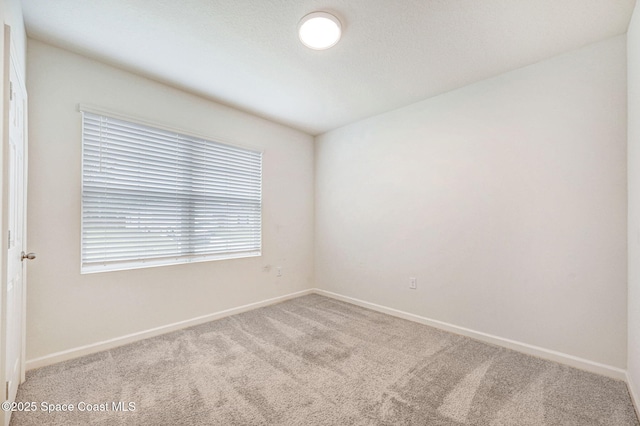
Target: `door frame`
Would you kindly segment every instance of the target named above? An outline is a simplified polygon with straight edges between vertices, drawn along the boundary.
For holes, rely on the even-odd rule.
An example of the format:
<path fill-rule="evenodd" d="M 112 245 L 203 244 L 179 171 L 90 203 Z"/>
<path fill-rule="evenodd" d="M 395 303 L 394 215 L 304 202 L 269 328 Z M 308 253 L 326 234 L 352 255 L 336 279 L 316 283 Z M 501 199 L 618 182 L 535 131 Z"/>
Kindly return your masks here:
<path fill-rule="evenodd" d="M 6 354 L 5 345 L 7 338 L 7 314 L 5 305 L 7 297 L 8 275 L 7 263 L 8 251 L 6 243 L 8 239 L 8 200 L 9 196 L 8 185 L 9 179 L 8 168 L 9 148 L 8 131 L 9 117 L 8 117 L 10 102 L 7 95 L 9 90 L 10 52 L 10 28 L 4 24 L 3 52 L 2 110 L 2 161 L 1 165 L 2 183 L 0 190 L 1 194 L 1 214 L 0 257 L 1 261 L 0 276 L 1 283 L 0 298 L 0 379 L 0 392 L 3 402 L 7 400 Z M 8 412 L 0 410 L 1 425 L 5 425 L 10 417 Z"/>

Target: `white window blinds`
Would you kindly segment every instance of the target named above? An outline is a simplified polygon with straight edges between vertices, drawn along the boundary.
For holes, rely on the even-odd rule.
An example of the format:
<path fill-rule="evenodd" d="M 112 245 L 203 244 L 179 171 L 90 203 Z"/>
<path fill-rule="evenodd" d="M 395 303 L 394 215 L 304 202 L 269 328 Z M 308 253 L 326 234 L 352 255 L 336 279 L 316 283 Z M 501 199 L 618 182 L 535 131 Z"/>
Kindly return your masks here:
<path fill-rule="evenodd" d="M 205 260 L 261 255 L 261 182 L 262 156 L 261 152 L 231 146 L 106 116 L 83 111 L 82 141 L 83 145 L 82 196 L 82 273 Z"/>

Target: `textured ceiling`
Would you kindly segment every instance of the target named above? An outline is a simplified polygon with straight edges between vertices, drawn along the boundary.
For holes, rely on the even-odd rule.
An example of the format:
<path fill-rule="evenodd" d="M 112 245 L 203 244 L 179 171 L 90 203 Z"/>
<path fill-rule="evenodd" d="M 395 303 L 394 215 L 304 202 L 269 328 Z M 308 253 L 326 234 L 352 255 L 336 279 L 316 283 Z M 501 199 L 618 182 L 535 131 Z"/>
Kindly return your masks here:
<path fill-rule="evenodd" d="M 315 135 L 369 116 L 397 108 L 546 58 L 581 46 L 626 32 L 635 0 L 224 0 L 22 0 L 26 27 L 30 36 L 98 59 Z M 343 23 L 343 38 L 335 47 L 326 51 L 311 51 L 297 40 L 296 28 L 301 17 L 314 10 L 324 10 L 336 14 Z"/>

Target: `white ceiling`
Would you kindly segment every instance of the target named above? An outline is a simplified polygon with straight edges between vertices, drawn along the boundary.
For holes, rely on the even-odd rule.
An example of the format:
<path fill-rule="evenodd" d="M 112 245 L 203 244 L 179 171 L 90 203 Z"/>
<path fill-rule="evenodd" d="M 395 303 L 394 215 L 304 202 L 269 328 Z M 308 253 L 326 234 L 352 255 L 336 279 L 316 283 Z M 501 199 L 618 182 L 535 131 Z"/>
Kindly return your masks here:
<path fill-rule="evenodd" d="M 30 36 L 116 65 L 214 100 L 299 129 L 315 135 L 366 117 L 390 110 L 625 32 L 636 0 L 178 0 L 22 0 L 26 27 Z M 298 41 L 296 31 L 299 20 L 306 14 L 316 10 L 330 11 L 343 22 L 343 39 L 328 51 L 310 51 Z"/>

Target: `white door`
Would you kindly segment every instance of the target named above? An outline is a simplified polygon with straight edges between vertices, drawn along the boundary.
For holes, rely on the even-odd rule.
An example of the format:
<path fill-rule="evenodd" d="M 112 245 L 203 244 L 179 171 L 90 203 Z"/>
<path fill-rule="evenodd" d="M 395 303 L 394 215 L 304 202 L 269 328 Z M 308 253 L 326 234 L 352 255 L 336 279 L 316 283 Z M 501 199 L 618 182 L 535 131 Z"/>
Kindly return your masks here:
<path fill-rule="evenodd" d="M 24 254 L 26 229 L 25 230 L 26 172 L 26 91 L 17 71 L 12 48 L 10 59 L 10 74 L 8 119 L 8 150 L 4 165 L 7 169 L 7 204 L 8 236 L 4 243 L 8 245 L 7 266 L 7 287 L 5 303 L 6 321 L 5 363 L 6 369 L 6 399 L 11 402 L 15 400 L 18 386 L 23 379 L 24 369 L 24 319 L 26 294 L 25 293 L 25 278 L 26 260 L 35 256 Z M 10 412 L 5 417 L 5 425 L 10 421 Z"/>

